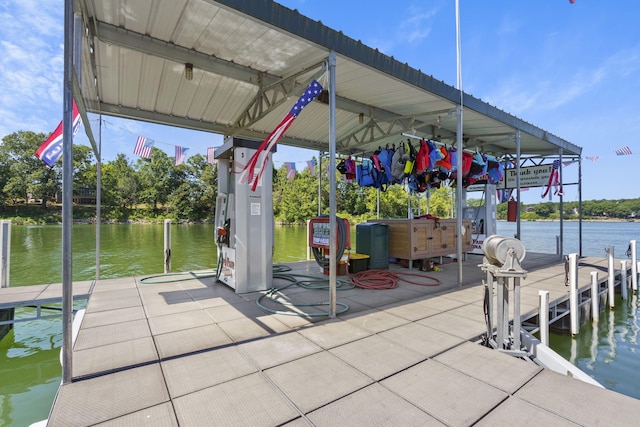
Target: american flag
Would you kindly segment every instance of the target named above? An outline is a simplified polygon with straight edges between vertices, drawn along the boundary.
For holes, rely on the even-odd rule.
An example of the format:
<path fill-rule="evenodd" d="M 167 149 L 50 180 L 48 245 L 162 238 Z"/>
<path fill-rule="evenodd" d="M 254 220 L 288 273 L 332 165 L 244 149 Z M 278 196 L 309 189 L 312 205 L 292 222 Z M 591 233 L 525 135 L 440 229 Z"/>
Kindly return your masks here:
<path fill-rule="evenodd" d="M 183 163 L 186 157 L 186 153 L 190 149 L 186 147 L 175 146 L 175 166 L 179 165 Z"/>
<path fill-rule="evenodd" d="M 550 189 L 553 185 L 554 189 L 555 187 L 554 194 L 562 197 L 563 193 L 559 177 L 560 160 L 554 160 L 552 165 L 552 169 L 549 178 L 546 189 L 542 195 L 542 199 L 548 194 Z"/>
<path fill-rule="evenodd" d="M 287 178 L 289 179 L 293 179 L 297 173 L 296 168 L 295 162 L 285 162 L 287 173 Z"/>
<path fill-rule="evenodd" d="M 48 167 L 52 167 L 62 154 L 63 148 L 63 121 L 61 121 L 54 131 L 37 150 L 35 154 L 37 158 L 44 162 Z M 73 100 L 72 115 L 72 135 L 76 134 L 81 123 L 79 112 L 76 105 L 75 100 Z"/>
<path fill-rule="evenodd" d="M 262 143 L 256 152 L 244 167 L 241 182 L 246 182 L 251 184 L 252 191 L 255 191 L 264 170 L 268 158 L 268 154 L 297 117 L 305 106 L 315 99 L 323 90 L 322 86 L 315 80 L 313 80 L 303 94 L 294 105 L 289 112 L 271 133 Z M 253 173 L 261 155 L 262 157 L 261 165 L 258 173 Z"/>
<path fill-rule="evenodd" d="M 599 156 L 587 156 L 586 159 L 593 161 L 591 162 L 596 162 L 599 158 Z"/>
<path fill-rule="evenodd" d="M 629 147 L 627 146 L 620 148 L 615 150 L 616 155 L 620 156 L 623 155 L 631 155 L 632 153 Z"/>
<path fill-rule="evenodd" d="M 210 164 L 215 164 L 215 148 L 213 147 L 208 147 L 207 150 L 207 162 Z"/>
<path fill-rule="evenodd" d="M 308 160 L 307 163 L 308 168 L 311 176 L 315 176 L 315 160 Z"/>
<path fill-rule="evenodd" d="M 143 136 L 139 136 L 135 145 L 133 153 L 140 157 L 147 158 L 151 158 L 152 149 L 154 145 L 154 141 Z"/>

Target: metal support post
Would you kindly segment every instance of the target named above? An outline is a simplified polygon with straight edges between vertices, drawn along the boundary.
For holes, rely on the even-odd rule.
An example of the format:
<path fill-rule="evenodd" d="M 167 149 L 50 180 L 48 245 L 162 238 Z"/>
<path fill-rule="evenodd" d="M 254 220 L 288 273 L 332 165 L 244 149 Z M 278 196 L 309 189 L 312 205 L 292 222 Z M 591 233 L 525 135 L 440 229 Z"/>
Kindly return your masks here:
<path fill-rule="evenodd" d="M 600 311 L 599 306 L 600 302 L 599 289 L 598 276 L 598 272 L 594 271 L 590 273 L 591 277 L 591 307 L 592 321 L 597 322 L 599 319 L 599 313 Z"/>
<path fill-rule="evenodd" d="M 514 301 L 513 308 L 514 316 L 512 333 L 513 339 L 513 345 L 512 349 L 519 351 L 521 348 L 520 329 L 521 331 L 520 305 L 520 277 L 513 277 L 514 285 Z"/>
<path fill-rule="evenodd" d="M 505 295 L 504 297 L 505 290 L 501 279 L 499 279 L 497 283 L 497 325 L 496 341 L 499 349 L 503 349 L 506 336 L 505 329 L 504 330 L 505 320 L 504 314 L 505 306 Z"/>
<path fill-rule="evenodd" d="M 621 260 L 620 284 L 621 290 L 621 296 L 623 300 L 627 300 L 628 298 L 627 271 L 626 260 Z"/>
<path fill-rule="evenodd" d="M 638 276 L 637 253 L 637 245 L 636 240 L 630 240 L 631 256 L 631 270 L 632 274 L 631 279 L 631 285 L 633 292 L 637 291 L 638 287 Z"/>
<path fill-rule="evenodd" d="M 615 284 L 614 269 L 614 247 L 609 245 L 606 249 L 608 264 L 608 302 L 609 308 L 614 308 L 615 304 L 614 298 L 615 294 L 614 289 Z"/>
<path fill-rule="evenodd" d="M 62 298 L 62 327 L 63 331 L 62 350 L 62 384 L 68 384 L 72 382 L 73 344 L 72 329 L 73 319 L 72 244 L 73 207 L 72 202 L 73 180 L 73 156 L 72 133 L 73 109 L 73 43 L 74 23 L 73 0 L 64 0 L 64 44 L 63 89 L 63 144 L 62 167 Z"/>
<path fill-rule="evenodd" d="M 494 311 L 493 307 L 494 303 L 493 295 L 494 287 L 494 283 L 493 276 L 487 271 L 486 283 L 488 296 L 487 300 L 487 338 L 489 343 L 493 338 L 493 321 Z"/>
<path fill-rule="evenodd" d="M 330 272 L 329 277 L 329 295 L 330 309 L 329 318 L 336 318 L 337 288 L 337 281 L 336 277 L 337 269 L 337 263 L 335 255 L 337 251 L 337 234 L 335 218 L 337 213 L 336 190 L 336 167 L 335 163 L 336 147 L 336 107 L 335 103 L 336 99 L 336 52 L 332 50 L 329 55 L 328 59 L 329 79 L 329 153 L 330 162 L 329 165 L 330 175 L 329 173 L 330 181 L 329 189 L 330 199 L 330 210 L 329 214 L 330 222 L 330 253 L 329 268 Z"/>
<path fill-rule="evenodd" d="M 549 292 L 541 290 L 539 292 L 539 330 L 540 340 L 544 345 L 549 346 Z"/>
<path fill-rule="evenodd" d="M 310 220 L 306 220 L 306 246 L 307 254 L 306 259 L 307 261 L 312 260 L 311 253 L 312 255 L 312 250 L 310 245 L 309 234 L 310 224 Z"/>
<path fill-rule="evenodd" d="M 579 319 L 579 306 L 577 280 L 577 263 L 578 257 L 576 253 L 569 254 L 569 276 L 570 298 L 570 324 L 571 334 L 575 336 L 579 333 L 580 326 Z"/>
<path fill-rule="evenodd" d="M 0 288 L 6 288 L 10 287 L 10 260 L 11 238 L 11 220 L 2 220 L 0 223 Z"/>
<path fill-rule="evenodd" d="M 171 219 L 165 219 L 164 222 L 164 274 L 167 274 L 171 272 Z"/>

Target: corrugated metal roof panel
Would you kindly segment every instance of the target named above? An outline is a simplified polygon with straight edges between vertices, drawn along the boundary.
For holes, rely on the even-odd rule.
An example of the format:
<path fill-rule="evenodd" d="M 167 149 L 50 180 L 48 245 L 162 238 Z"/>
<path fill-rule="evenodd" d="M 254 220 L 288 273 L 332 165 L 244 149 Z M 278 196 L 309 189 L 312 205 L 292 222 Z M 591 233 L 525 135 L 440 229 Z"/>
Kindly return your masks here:
<path fill-rule="evenodd" d="M 456 118 L 447 113 L 455 110 L 460 95 L 456 89 L 293 11 L 270 1 L 252 2 L 233 0 L 118 0 L 114 1 L 76 0 L 96 35 L 83 38 L 85 55 L 89 55 L 89 41 L 95 45 L 95 69 L 90 59 L 83 58 L 84 99 L 97 99 L 97 92 L 87 83 L 96 72 L 102 110 L 110 114 L 253 138 L 263 138 L 270 133 L 290 108 L 313 76 L 318 77 L 321 64 L 332 48 L 337 51 L 336 82 L 336 109 L 338 150 L 345 152 L 369 152 L 382 145 L 399 141 L 401 132 L 415 131 L 421 135 L 451 143 L 455 140 Z M 521 131 L 522 154 L 528 155 L 550 155 L 563 148 L 565 155 L 579 154 L 580 148 L 465 93 L 464 133 L 469 143 L 488 149 L 514 151 L 513 136 L 517 129 Z M 281 142 L 308 148 L 326 147 L 328 143 L 328 105 L 314 100 L 291 127 Z M 183 75 L 186 62 L 194 64 L 193 80 L 187 81 Z M 262 103 L 252 104 L 263 91 Z M 286 79 L 295 75 L 294 85 Z"/>

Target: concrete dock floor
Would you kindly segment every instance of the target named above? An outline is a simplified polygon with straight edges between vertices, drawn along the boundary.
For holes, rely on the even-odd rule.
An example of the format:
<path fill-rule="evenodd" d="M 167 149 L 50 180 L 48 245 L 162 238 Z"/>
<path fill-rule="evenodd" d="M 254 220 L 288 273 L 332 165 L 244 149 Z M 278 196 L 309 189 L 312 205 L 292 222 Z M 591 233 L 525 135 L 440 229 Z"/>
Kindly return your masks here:
<path fill-rule="evenodd" d="M 60 387 L 48 426 L 230 426 L 441 425 L 604 426 L 637 424 L 640 400 L 602 389 L 475 343 L 486 330 L 483 310 L 482 257 L 469 255 L 463 265 L 463 285 L 458 286 L 458 263 L 442 264 L 442 271 L 422 273 L 392 265 L 392 272 L 421 273 L 420 283 L 438 286 L 423 286 L 404 282 L 390 290 L 339 289 L 336 299 L 350 307 L 335 319 L 279 313 L 300 310 L 310 314 L 328 310 L 324 306 L 293 307 L 265 302 L 275 313 L 265 311 L 255 303 L 262 293 L 236 295 L 233 290 L 209 277 L 186 275 L 141 280 L 140 276 L 96 281 L 73 352 L 73 382 Z M 522 313 L 538 309 L 538 290 L 549 290 L 552 300 L 567 297 L 564 266 L 556 255 L 528 254 L 522 265 L 529 273 L 522 283 Z M 290 285 L 280 294 L 283 302 L 305 303 L 329 300 L 328 291 Z M 291 274 L 323 276 L 315 262 L 287 263 Z M 580 283 L 586 285 L 594 268 L 580 267 Z M 273 286 L 284 286 L 290 283 L 276 278 Z M 604 265 L 604 260 L 589 259 L 591 265 Z"/>

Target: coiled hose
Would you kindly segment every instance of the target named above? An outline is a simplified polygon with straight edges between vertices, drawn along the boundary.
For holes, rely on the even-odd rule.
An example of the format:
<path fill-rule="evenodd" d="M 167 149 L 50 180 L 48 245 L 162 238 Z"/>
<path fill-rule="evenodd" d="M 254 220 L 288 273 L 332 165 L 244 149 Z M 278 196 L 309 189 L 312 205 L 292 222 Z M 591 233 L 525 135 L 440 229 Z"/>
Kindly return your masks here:
<path fill-rule="evenodd" d="M 440 286 L 440 280 L 433 277 L 415 273 L 407 273 L 393 272 L 386 270 L 366 270 L 348 276 L 349 280 L 354 286 L 365 289 L 381 290 L 388 289 L 393 289 L 398 287 L 400 281 L 420 286 Z M 406 277 L 416 277 L 422 279 L 428 279 L 433 282 L 425 283 L 421 281 L 410 280 Z"/>
<path fill-rule="evenodd" d="M 281 297 L 280 292 L 292 286 L 299 286 L 306 289 L 319 290 L 329 289 L 329 278 L 320 278 L 311 276 L 283 273 L 292 269 L 286 266 L 274 266 L 273 278 L 286 280 L 290 282 L 289 284 L 281 287 L 269 289 L 266 293 L 260 296 L 256 302 L 259 307 L 269 313 L 305 317 L 324 317 L 330 314 L 326 312 L 304 312 L 299 310 L 300 307 L 318 307 L 330 305 L 329 301 L 324 301 L 304 303 L 296 303 L 292 302 L 290 297 Z M 354 285 L 344 280 L 337 279 L 336 284 L 336 290 L 354 289 Z M 298 311 L 287 311 L 274 309 L 266 306 L 263 302 L 266 298 L 273 304 L 279 305 Z M 341 314 L 347 311 L 350 307 L 346 304 L 338 301 L 335 304 L 341 307 L 335 314 Z"/>

